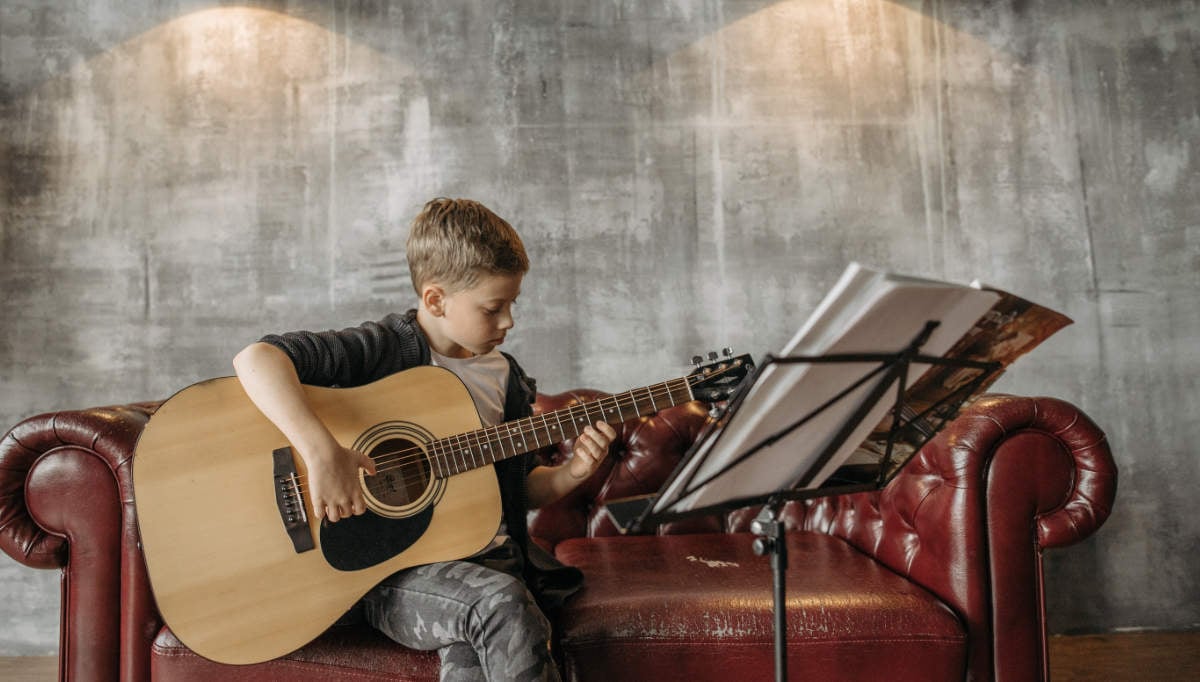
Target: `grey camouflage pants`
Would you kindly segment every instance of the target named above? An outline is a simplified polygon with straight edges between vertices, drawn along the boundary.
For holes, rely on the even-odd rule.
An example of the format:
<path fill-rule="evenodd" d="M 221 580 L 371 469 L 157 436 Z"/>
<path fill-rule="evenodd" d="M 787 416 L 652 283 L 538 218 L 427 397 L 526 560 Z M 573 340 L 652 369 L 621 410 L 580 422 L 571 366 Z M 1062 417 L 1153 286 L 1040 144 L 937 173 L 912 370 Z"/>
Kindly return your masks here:
<path fill-rule="evenodd" d="M 362 599 L 363 613 L 371 625 L 402 645 L 419 650 L 438 650 L 441 661 L 440 679 L 444 682 L 491 681 L 558 681 L 559 674 L 549 651 L 551 627 L 523 582 L 506 571 L 468 561 L 451 561 L 407 569 L 390 576 Z"/>

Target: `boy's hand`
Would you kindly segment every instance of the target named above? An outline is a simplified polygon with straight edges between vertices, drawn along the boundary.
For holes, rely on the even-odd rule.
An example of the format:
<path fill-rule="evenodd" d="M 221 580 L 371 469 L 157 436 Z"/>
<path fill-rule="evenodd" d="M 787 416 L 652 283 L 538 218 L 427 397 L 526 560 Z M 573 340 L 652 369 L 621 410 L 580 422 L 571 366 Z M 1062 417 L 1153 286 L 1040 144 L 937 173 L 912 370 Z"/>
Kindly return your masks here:
<path fill-rule="evenodd" d="M 616 432 L 610 425 L 604 422 L 597 422 L 592 426 L 587 426 L 577 439 L 573 451 L 573 455 L 567 463 L 569 473 L 572 479 L 581 480 L 591 475 L 606 455 L 610 444 L 616 437 Z"/>
<path fill-rule="evenodd" d="M 376 472 L 374 462 L 366 455 L 339 445 L 335 449 L 322 453 L 313 453 L 311 458 L 305 458 L 308 469 L 309 492 L 314 512 L 318 520 L 325 518 L 332 523 L 353 515 L 362 515 L 366 509 L 365 498 L 357 476 L 360 468 L 373 476 Z"/>
<path fill-rule="evenodd" d="M 242 350 L 233 361 L 238 378 L 247 394 L 264 416 L 279 428 L 303 459 L 306 470 L 308 496 L 317 520 L 325 518 L 332 522 L 366 512 L 365 499 L 358 480 L 358 473 L 361 468 L 374 475 L 376 471 L 373 461 L 365 455 L 341 446 L 309 405 L 292 361 L 284 352 L 269 344 L 258 341 Z"/>
<path fill-rule="evenodd" d="M 609 446 L 616 437 L 616 432 L 612 426 L 603 422 L 597 422 L 592 426 L 585 427 L 576 440 L 571 458 L 564 463 L 554 466 L 537 466 L 528 474 L 528 491 L 530 508 L 538 508 L 555 501 L 574 489 L 594 472 L 607 453 Z"/>

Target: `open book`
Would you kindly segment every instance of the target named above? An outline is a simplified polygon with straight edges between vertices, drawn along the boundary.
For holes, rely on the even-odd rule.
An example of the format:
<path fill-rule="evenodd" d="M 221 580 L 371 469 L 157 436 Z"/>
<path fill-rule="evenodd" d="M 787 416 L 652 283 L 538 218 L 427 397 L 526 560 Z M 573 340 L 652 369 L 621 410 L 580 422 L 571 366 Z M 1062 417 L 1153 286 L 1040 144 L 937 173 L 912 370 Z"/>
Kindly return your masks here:
<path fill-rule="evenodd" d="M 905 390 L 901 426 L 892 438 L 892 451 L 887 460 L 883 460 L 893 420 L 890 415 L 885 417 L 851 455 L 847 464 L 871 467 L 877 463 L 884 468 L 880 476 L 889 480 L 918 450 L 968 403 L 996 381 L 1010 364 L 1073 321 L 1064 315 L 1009 293 L 974 282 L 971 286 L 997 295 L 996 303 L 941 357 L 952 359 L 997 363 L 997 369 L 986 374 L 978 369 L 948 366 L 932 366 Z"/>
<path fill-rule="evenodd" d="M 803 327 L 775 358 L 769 359 L 708 436 L 697 443 L 654 501 L 649 514 L 685 513 L 740 500 L 754 500 L 788 488 L 808 489 L 868 482 L 881 486 L 970 399 L 991 384 L 1011 362 L 1072 321 L 1068 317 L 1008 293 L 991 288 L 909 277 L 873 270 L 854 263 L 849 266 Z M 992 364 L 988 369 L 912 362 L 905 372 L 889 375 L 878 360 L 854 359 L 854 355 L 896 354 L 912 346 L 924 331 L 928 334 L 918 348 L 922 356 Z M 906 385 L 900 423 L 893 429 L 893 409 L 901 373 Z M 832 355 L 852 358 L 835 362 L 807 361 Z"/>

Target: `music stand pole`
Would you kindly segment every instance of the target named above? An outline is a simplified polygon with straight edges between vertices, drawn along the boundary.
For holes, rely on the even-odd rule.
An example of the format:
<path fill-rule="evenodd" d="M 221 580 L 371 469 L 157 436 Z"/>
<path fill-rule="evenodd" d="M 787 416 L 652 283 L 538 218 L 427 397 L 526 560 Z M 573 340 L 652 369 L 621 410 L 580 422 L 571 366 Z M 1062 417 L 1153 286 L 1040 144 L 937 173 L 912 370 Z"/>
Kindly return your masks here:
<path fill-rule="evenodd" d="M 760 556 L 770 553 L 774 584 L 773 603 L 774 627 L 775 679 L 779 682 L 785 682 L 787 678 L 786 643 L 787 628 L 786 617 L 786 585 L 787 553 L 784 523 L 779 519 L 777 509 L 782 507 L 782 501 L 774 499 L 765 505 L 751 525 L 751 531 L 758 536 L 753 545 L 753 551 Z"/>

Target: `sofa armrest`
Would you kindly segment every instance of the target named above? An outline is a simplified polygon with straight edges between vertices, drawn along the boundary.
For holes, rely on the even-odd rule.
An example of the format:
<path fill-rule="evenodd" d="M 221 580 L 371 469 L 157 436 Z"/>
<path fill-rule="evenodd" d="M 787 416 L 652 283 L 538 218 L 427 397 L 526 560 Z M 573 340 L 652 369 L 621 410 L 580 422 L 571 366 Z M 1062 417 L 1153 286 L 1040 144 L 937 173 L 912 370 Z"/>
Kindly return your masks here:
<path fill-rule="evenodd" d="M 883 491 L 824 498 L 789 505 L 784 515 L 790 526 L 836 535 L 942 598 L 966 622 L 972 643 L 969 666 L 976 679 L 1018 680 L 1047 679 L 1042 550 L 1076 543 L 1093 533 L 1108 517 L 1115 497 L 1117 471 L 1103 431 L 1074 406 L 1057 399 L 990 395 L 978 399 L 915 456 Z"/>
<path fill-rule="evenodd" d="M 37 568 L 59 568 L 63 571 L 60 633 L 60 676 L 66 679 L 145 679 L 149 638 L 158 623 L 138 546 L 129 463 L 136 441 L 154 407 L 151 403 L 44 414 L 30 418 L 13 427 L 0 441 L 0 548 L 19 562 Z"/>

